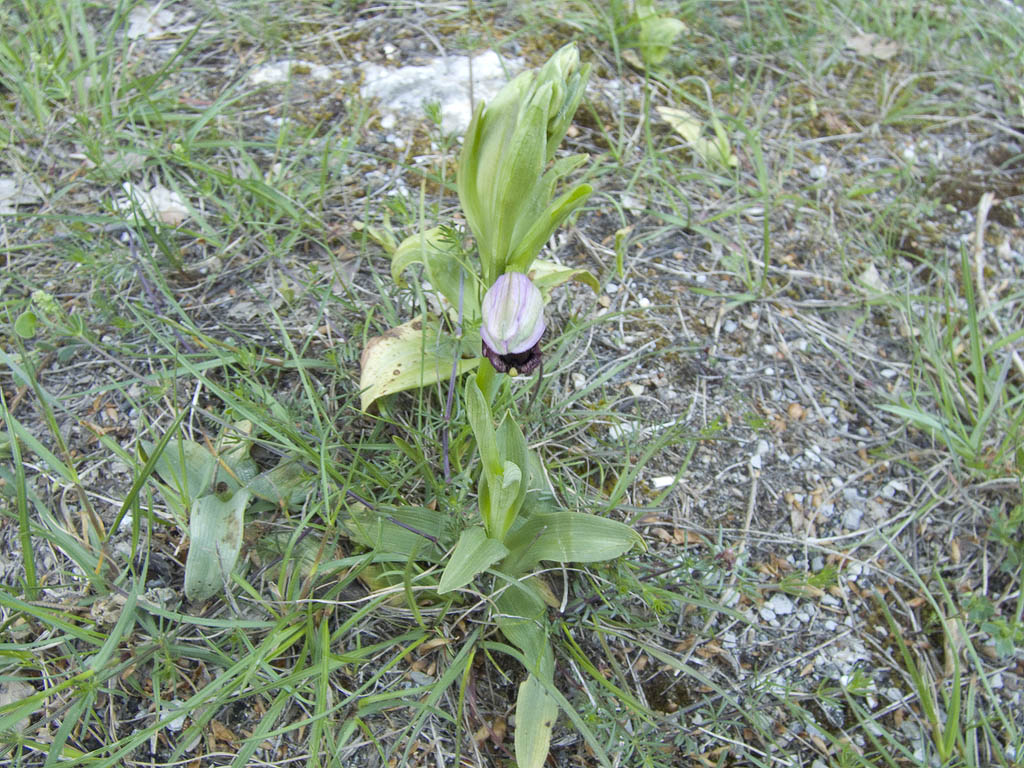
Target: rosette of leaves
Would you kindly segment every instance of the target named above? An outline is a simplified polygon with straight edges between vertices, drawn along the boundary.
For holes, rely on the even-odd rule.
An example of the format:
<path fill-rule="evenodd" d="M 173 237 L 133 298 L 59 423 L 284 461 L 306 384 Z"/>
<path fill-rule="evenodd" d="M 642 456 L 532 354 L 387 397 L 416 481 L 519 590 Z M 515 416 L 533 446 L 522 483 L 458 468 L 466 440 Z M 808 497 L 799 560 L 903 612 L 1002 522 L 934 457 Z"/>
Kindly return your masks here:
<path fill-rule="evenodd" d="M 269 469 L 261 471 L 251 455 L 253 424 L 243 420 L 225 432 L 212 448 L 203 443 L 183 438 L 173 438 L 167 441 L 153 464 L 156 485 L 175 520 L 188 531 L 189 546 L 185 567 L 184 591 L 188 600 L 203 601 L 222 591 L 229 582 L 241 552 L 246 516 L 252 517 L 278 508 L 300 508 L 313 488 L 312 475 L 305 470 L 297 459 L 286 457 Z M 149 443 L 144 449 L 148 457 L 157 447 Z"/>

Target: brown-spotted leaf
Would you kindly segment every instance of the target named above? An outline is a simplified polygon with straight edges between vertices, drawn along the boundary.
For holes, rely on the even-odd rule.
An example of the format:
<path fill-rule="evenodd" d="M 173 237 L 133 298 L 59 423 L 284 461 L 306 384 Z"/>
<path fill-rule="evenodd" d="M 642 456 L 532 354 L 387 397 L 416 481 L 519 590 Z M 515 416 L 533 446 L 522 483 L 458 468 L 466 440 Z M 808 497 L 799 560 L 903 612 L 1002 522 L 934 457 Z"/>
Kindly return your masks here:
<path fill-rule="evenodd" d="M 466 344 L 440 329 L 440 321 L 436 319 L 424 321 L 418 317 L 369 340 L 361 356 L 361 408 L 365 411 L 378 399 L 387 395 L 448 380 L 452 371 L 453 362 L 458 358 L 456 375 L 474 369 L 479 363 L 479 356 L 464 357 Z"/>

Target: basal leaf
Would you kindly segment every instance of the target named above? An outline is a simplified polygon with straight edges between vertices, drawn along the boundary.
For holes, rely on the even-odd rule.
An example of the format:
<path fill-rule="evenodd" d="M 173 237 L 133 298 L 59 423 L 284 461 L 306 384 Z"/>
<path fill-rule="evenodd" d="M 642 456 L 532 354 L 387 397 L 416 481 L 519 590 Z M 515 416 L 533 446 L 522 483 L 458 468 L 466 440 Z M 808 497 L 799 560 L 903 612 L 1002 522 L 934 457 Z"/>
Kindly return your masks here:
<path fill-rule="evenodd" d="M 479 364 L 479 357 L 463 357 L 465 349 L 459 340 L 442 331 L 440 321 L 433 319 L 427 321 L 417 318 L 369 340 L 361 355 L 361 408 L 365 411 L 378 399 L 387 395 L 449 380 L 453 362 L 458 356 L 456 374 L 461 374 L 474 368 Z"/>
<path fill-rule="evenodd" d="M 554 698 L 546 691 L 545 687 L 535 675 L 530 674 L 520 686 L 516 704 L 516 723 L 514 737 L 515 757 L 519 768 L 543 768 L 549 753 L 552 729 L 559 710 Z"/>
<path fill-rule="evenodd" d="M 441 553 L 431 540 L 439 541 L 442 548 L 450 545 L 450 540 L 444 540 L 444 517 L 436 511 L 421 507 L 402 507 L 382 509 L 370 509 L 361 504 L 354 504 L 349 509 L 349 516 L 344 520 L 344 525 L 351 539 L 367 548 L 408 558 L 414 556 L 430 562 L 439 558 Z"/>
<path fill-rule="evenodd" d="M 620 522 L 584 513 L 561 510 L 531 515 L 525 523 L 511 532 L 506 543 L 517 563 L 516 570 L 525 570 L 542 560 L 561 562 L 595 562 L 607 560 L 623 555 L 635 546 L 643 547 L 643 539 L 634 529 Z"/>
<path fill-rule="evenodd" d="M 190 540 L 185 570 L 185 595 L 190 600 L 205 600 L 223 589 L 230 577 L 241 548 L 245 509 L 250 499 L 250 493 L 242 488 L 225 501 L 210 493 L 195 500 L 192 507 L 189 530 Z"/>
<path fill-rule="evenodd" d="M 438 588 L 438 593 L 443 594 L 460 588 L 471 582 L 477 575 L 505 557 L 508 551 L 498 539 L 489 538 L 483 528 L 475 526 L 464 530 L 442 574 Z"/>
<path fill-rule="evenodd" d="M 307 497 L 311 491 L 311 478 L 298 461 L 286 459 L 271 469 L 259 474 L 248 483 L 247 487 L 255 497 L 268 501 L 277 506 L 292 507 L 300 505 Z"/>
<path fill-rule="evenodd" d="M 155 463 L 154 470 L 167 486 L 183 495 L 187 504 L 193 500 L 210 492 L 213 480 L 218 468 L 217 458 L 213 456 L 206 446 L 194 441 L 182 439 L 172 439 L 167 444 Z M 147 454 L 156 447 L 152 444 L 145 444 Z"/>

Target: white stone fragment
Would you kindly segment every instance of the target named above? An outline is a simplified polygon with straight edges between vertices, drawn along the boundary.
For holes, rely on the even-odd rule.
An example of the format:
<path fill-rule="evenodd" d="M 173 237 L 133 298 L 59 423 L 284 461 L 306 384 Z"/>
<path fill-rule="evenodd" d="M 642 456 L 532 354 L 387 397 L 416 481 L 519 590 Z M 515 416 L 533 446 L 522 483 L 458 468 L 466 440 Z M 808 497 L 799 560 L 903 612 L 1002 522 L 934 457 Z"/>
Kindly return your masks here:
<path fill-rule="evenodd" d="M 783 593 L 779 592 L 772 595 L 770 600 L 766 602 L 765 606 L 771 610 L 775 615 L 788 615 L 794 611 L 794 604 L 790 598 Z"/>
<path fill-rule="evenodd" d="M 849 508 L 843 513 L 842 520 L 843 527 L 851 531 L 858 530 L 860 527 L 865 512 L 861 509 L 855 508 Z"/>
<path fill-rule="evenodd" d="M 608 432 L 609 439 L 618 440 L 633 434 L 641 427 L 638 421 L 626 421 L 621 424 L 616 424 L 609 427 Z"/>
<path fill-rule="evenodd" d="M 739 591 L 732 587 L 728 587 L 722 591 L 720 599 L 723 606 L 730 608 L 734 607 L 740 600 L 740 595 Z"/>
<path fill-rule="evenodd" d="M 39 201 L 43 194 L 43 190 L 34 180 L 27 176 L 22 176 L 17 178 L 9 177 L 0 177 L 0 214 L 12 214 L 16 212 L 16 206 L 35 203 Z"/>
<path fill-rule="evenodd" d="M 26 682 L 16 679 L 12 679 L 0 684 L 0 706 L 7 706 L 23 701 L 37 692 L 33 686 Z M 30 725 L 30 717 L 27 716 L 11 724 L 11 731 L 15 733 L 22 733 Z"/>
<path fill-rule="evenodd" d="M 501 59 L 495 51 L 488 51 L 475 57 L 457 56 L 438 57 L 427 64 L 418 66 L 386 67 L 371 63 L 363 65 L 364 81 L 360 91 L 363 98 L 379 100 L 382 111 L 420 120 L 424 118 L 424 104 L 434 102 L 440 104 L 441 128 L 446 133 L 462 133 L 468 126 L 473 113 L 470 98 L 470 81 L 475 102 L 490 100 L 507 81 L 507 72 L 521 67 L 521 62 Z"/>
<path fill-rule="evenodd" d="M 185 713 L 169 721 L 166 725 L 167 730 L 173 732 L 178 732 L 182 730 L 187 716 Z M 177 710 L 183 708 L 183 702 L 176 699 L 167 702 L 163 711 L 162 715 L 165 715 L 171 711 Z"/>
<path fill-rule="evenodd" d="M 291 59 L 286 59 L 280 61 L 269 63 L 256 68 L 249 74 L 249 82 L 253 85 L 270 85 L 288 82 L 295 75 L 306 75 L 313 79 L 322 81 L 331 79 L 331 70 L 326 66 L 303 60 Z"/>
<path fill-rule="evenodd" d="M 148 190 L 126 181 L 122 187 L 126 197 L 117 200 L 117 207 L 123 213 L 128 214 L 137 209 L 141 216 L 172 227 L 179 225 L 187 219 L 190 213 L 183 197 L 177 192 L 158 184 Z"/>

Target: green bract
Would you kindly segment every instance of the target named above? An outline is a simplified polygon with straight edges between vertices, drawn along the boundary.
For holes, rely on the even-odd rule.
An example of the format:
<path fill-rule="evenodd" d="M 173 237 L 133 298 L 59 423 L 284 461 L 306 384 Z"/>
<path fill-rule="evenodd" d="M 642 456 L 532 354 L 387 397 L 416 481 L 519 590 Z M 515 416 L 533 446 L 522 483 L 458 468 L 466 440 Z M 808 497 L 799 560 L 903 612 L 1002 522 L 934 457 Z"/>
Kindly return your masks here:
<path fill-rule="evenodd" d="M 483 281 L 486 288 L 507 271 L 526 272 L 540 249 L 566 217 L 580 206 L 591 192 L 590 185 L 580 184 L 553 200 L 556 182 L 587 159 L 582 155 L 561 159 L 545 171 L 561 141 L 582 98 L 589 72 L 589 65 L 581 65 L 575 44 L 564 45 L 539 71 L 524 72 L 507 84 L 489 104 L 479 104 L 468 129 L 459 162 L 457 181 L 460 202 L 479 248 Z"/>

